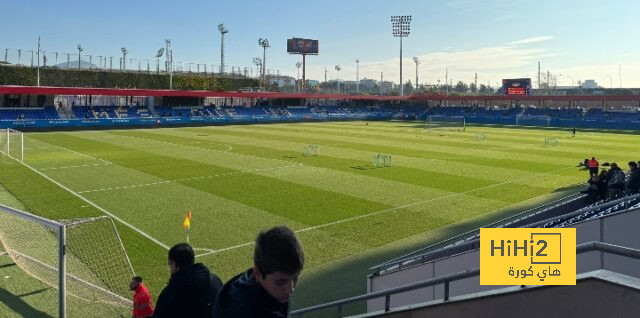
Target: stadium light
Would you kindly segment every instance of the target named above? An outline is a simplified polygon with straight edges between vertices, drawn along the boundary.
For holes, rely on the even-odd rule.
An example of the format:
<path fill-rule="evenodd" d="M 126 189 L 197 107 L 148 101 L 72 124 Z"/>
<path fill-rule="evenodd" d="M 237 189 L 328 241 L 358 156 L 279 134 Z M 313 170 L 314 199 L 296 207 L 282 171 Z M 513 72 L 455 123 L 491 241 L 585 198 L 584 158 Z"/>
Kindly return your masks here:
<path fill-rule="evenodd" d="M 392 32 L 394 37 L 400 37 L 400 96 L 403 96 L 404 92 L 403 88 L 404 86 L 402 79 L 402 37 L 408 37 L 410 33 L 410 23 L 413 16 L 407 15 L 403 16 L 391 16 L 392 28 Z"/>
<path fill-rule="evenodd" d="M 415 89 L 417 92 L 418 86 L 418 67 L 420 63 L 419 58 L 417 57 L 413 57 L 413 60 L 416 65 L 416 74 Z"/>
<path fill-rule="evenodd" d="M 268 39 L 259 38 L 258 43 L 263 49 L 262 69 L 262 80 L 266 89 L 267 86 L 265 80 L 266 60 L 266 48 L 270 47 L 270 45 Z"/>
<path fill-rule="evenodd" d="M 359 61 L 360 63 L 359 59 L 357 59 L 355 60 L 356 64 L 356 94 L 359 94 Z"/>
<path fill-rule="evenodd" d="M 126 56 L 128 52 L 126 48 L 124 47 L 122 47 L 121 50 L 123 56 L 122 59 L 122 70 L 125 70 L 126 66 Z"/>
<path fill-rule="evenodd" d="M 78 56 L 79 54 L 78 69 L 82 68 L 81 67 L 81 52 L 84 51 L 83 46 L 82 48 L 81 44 L 77 44 Z"/>
<path fill-rule="evenodd" d="M 156 53 L 155 57 L 157 60 L 157 73 L 159 73 L 159 59 L 163 56 L 165 48 L 160 48 L 159 50 L 158 48 L 157 55 Z"/>
<path fill-rule="evenodd" d="M 221 35 L 221 57 L 220 74 L 224 73 L 225 66 L 224 53 L 224 44 L 225 34 L 229 32 L 229 30 L 223 25 L 225 24 L 218 24 L 218 29 Z"/>
<path fill-rule="evenodd" d="M 335 69 L 337 72 L 337 79 L 336 77 L 337 85 L 338 93 L 340 93 L 340 88 L 339 73 L 341 69 L 341 66 L 339 65 L 335 65 Z"/>
<path fill-rule="evenodd" d="M 259 77 L 262 67 L 262 59 L 258 57 L 254 57 L 252 61 L 256 66 L 258 71 L 257 74 Z M 260 88 L 262 88 L 262 81 L 259 81 Z"/>

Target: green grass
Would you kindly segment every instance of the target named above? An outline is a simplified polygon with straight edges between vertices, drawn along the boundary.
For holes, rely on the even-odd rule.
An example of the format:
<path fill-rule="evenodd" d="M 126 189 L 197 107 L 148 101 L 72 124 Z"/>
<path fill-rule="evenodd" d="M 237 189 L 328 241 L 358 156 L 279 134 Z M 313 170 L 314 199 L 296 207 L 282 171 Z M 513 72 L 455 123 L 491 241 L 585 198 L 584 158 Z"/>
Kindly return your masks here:
<path fill-rule="evenodd" d="M 426 244 L 481 225 L 575 189 L 565 187 L 584 181 L 586 173 L 574 167 L 585 157 L 596 156 L 603 162 L 625 162 L 640 157 L 637 146 L 640 136 L 620 133 L 581 132 L 573 139 L 567 131 L 548 129 L 514 129 L 506 127 L 468 127 L 466 132 L 442 130 L 424 130 L 419 124 L 403 122 L 342 122 L 185 128 L 44 133 L 28 133 L 25 139 L 27 164 L 166 245 L 186 240 L 181 224 L 187 209 L 193 213 L 190 241 L 199 254 L 214 250 L 222 251 L 198 257 L 224 280 L 251 266 L 252 241 L 261 229 L 283 224 L 296 230 L 305 248 L 307 264 L 294 299 L 294 308 L 365 293 L 367 268 Z M 51 219 L 65 219 L 103 215 L 101 211 L 25 167 L 5 158 L 1 163 L 0 181 L 7 190 L 0 200 Z M 121 222 L 116 224 L 135 271 L 146 279 L 154 295 L 158 294 L 168 278 L 165 250 Z M 376 168 L 371 165 L 371 157 L 379 152 L 393 155 L 393 168 Z M 320 144 L 320 157 L 302 157 L 302 150 L 306 144 Z M 544 147 L 543 142 L 546 137 L 561 138 L 558 147 Z M 22 312 L 22 307 L 0 309 L 0 317 L 5 312 Z M 475 140 L 476 133 L 485 133 L 487 138 L 483 143 Z M 28 305 L 51 314 L 50 309 L 42 309 L 25 300 Z"/>

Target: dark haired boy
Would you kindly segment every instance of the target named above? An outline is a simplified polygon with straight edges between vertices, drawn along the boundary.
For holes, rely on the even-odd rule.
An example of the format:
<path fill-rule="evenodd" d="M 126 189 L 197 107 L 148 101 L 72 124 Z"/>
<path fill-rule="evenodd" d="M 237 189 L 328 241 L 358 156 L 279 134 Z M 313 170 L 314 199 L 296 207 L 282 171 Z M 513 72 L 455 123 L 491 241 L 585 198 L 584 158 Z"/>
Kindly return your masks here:
<path fill-rule="evenodd" d="M 304 263 L 304 254 L 301 244 L 293 232 L 285 227 L 275 227 L 265 232 L 261 232 L 256 240 L 254 255 L 254 267 L 236 276 L 226 283 L 219 295 L 214 308 L 214 318 L 239 318 L 243 317 L 266 318 L 283 318 L 288 317 L 289 309 L 289 299 L 295 289 L 298 278 L 303 269 Z"/>

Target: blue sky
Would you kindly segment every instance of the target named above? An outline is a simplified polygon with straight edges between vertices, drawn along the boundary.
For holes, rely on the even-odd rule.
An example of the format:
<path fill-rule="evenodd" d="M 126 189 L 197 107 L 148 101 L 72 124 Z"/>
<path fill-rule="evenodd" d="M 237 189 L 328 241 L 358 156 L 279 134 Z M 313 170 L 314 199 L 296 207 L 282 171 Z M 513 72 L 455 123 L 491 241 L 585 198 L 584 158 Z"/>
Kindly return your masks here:
<path fill-rule="evenodd" d="M 414 80 L 416 71 L 411 57 L 418 56 L 422 62 L 419 68 L 421 82 L 433 83 L 444 80 L 445 67 L 449 69 L 450 79 L 470 82 L 477 71 L 479 82 L 495 84 L 500 78 L 536 76 L 537 62 L 541 61 L 543 70 L 558 75 L 558 85 L 568 85 L 579 80 L 594 79 L 604 86 L 619 87 L 618 65 L 622 65 L 622 87 L 640 87 L 640 23 L 637 16 L 640 11 L 640 0 L 501 1 L 461 0 L 439 1 L 372 0 L 272 1 L 146 1 L 84 1 L 68 0 L 48 1 L 0 0 L 4 13 L 0 23 L 0 49 L 35 49 L 38 34 L 42 37 L 43 51 L 74 52 L 77 42 L 82 44 L 86 54 L 120 56 L 120 47 L 126 46 L 130 57 L 151 59 L 167 37 L 172 39 L 175 61 L 220 64 L 220 37 L 216 27 L 221 22 L 229 28 L 226 43 L 227 66 L 252 67 L 251 58 L 263 55 L 256 39 L 267 37 L 272 45 L 267 52 L 267 67 L 296 77 L 295 64 L 301 57 L 286 54 L 286 39 L 292 37 L 314 38 L 320 40 L 320 55 L 307 57 L 308 78 L 323 80 L 325 65 L 328 69 L 327 78 L 334 79 L 337 75 L 333 65 L 342 65 L 340 79 L 353 80 L 356 75 L 355 58 L 360 60 L 360 77 L 379 79 L 382 71 L 386 80 L 398 81 L 399 47 L 398 39 L 392 37 L 389 16 L 394 15 L 413 15 L 411 35 L 404 40 L 404 78 Z"/>

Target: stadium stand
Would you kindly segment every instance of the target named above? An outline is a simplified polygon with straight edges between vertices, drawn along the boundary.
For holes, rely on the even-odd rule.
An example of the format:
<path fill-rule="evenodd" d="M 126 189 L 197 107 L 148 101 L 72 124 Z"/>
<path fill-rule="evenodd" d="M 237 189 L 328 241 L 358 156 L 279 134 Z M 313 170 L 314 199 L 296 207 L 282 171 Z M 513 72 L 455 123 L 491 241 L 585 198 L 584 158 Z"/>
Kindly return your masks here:
<path fill-rule="evenodd" d="M 356 302 L 367 302 L 367 313 L 353 317 L 418 317 L 427 316 L 466 317 L 503 316 L 536 317 L 551 313 L 555 316 L 633 316 L 640 308 L 640 242 L 635 234 L 640 221 L 640 194 L 606 202 L 601 202 L 577 209 L 574 207 L 584 205 L 584 195 L 576 194 L 515 215 L 484 227 L 575 227 L 577 232 L 577 284 L 570 291 L 558 286 L 500 286 L 479 284 L 479 229 L 459 235 L 374 267 L 367 281 L 367 294 L 293 311 L 293 317 L 302 317 L 306 314 L 331 309 L 340 316 L 343 307 Z M 536 310 L 522 312 L 522 305 Z M 556 297 L 562 297 L 562 302 L 549 301 Z"/>

